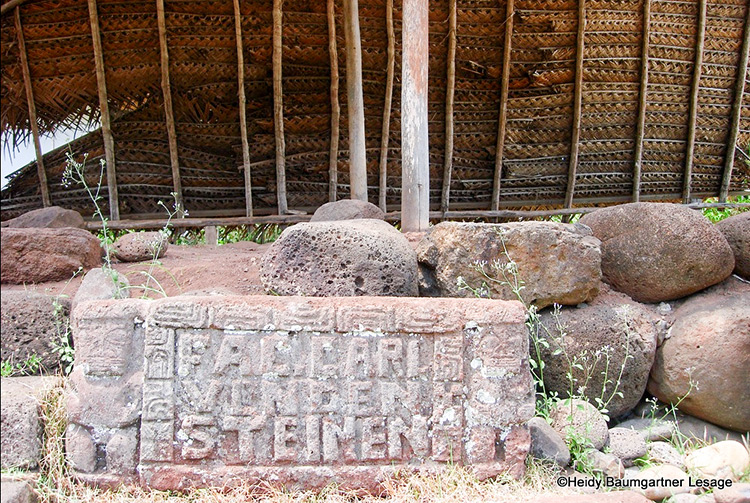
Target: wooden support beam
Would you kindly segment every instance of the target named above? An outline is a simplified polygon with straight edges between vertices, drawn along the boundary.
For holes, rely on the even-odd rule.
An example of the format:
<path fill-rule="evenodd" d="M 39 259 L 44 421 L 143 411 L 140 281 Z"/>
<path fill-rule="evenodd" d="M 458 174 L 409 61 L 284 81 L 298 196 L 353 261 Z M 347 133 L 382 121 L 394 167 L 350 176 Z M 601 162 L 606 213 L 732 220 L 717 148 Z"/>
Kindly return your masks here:
<path fill-rule="evenodd" d="M 285 146 L 284 123 L 282 72 L 282 38 L 283 0 L 273 0 L 273 91 L 274 113 L 275 146 L 276 158 L 277 203 L 279 216 L 288 213 L 287 200 L 285 160 Z"/>
<path fill-rule="evenodd" d="M 503 165 L 504 149 L 507 121 L 507 103 L 509 91 L 509 85 L 512 47 L 512 37 L 514 26 L 514 0 L 507 0 L 506 8 L 505 31 L 500 103 L 498 121 L 498 130 L 496 146 L 496 152 L 492 199 L 492 209 L 496 211 L 499 207 Z"/>
<path fill-rule="evenodd" d="M 237 56 L 238 76 L 238 93 L 239 115 L 241 142 L 246 205 L 246 216 L 253 217 L 252 188 L 247 124 L 246 109 L 245 78 L 244 73 L 244 52 L 242 30 L 242 19 L 240 5 L 240 0 L 233 0 L 235 25 L 235 32 Z"/>
<path fill-rule="evenodd" d="M 429 225 L 429 148 L 428 125 L 428 98 L 429 10 L 428 0 L 403 0 L 402 57 L 402 95 L 401 99 L 402 161 L 402 231 L 426 231 Z"/>
<path fill-rule="evenodd" d="M 744 90 L 747 84 L 748 64 L 748 60 L 750 57 L 750 4 L 746 8 L 746 17 L 743 43 L 740 56 L 740 64 L 737 73 L 737 77 L 735 87 L 735 93 L 729 135 L 726 147 L 726 152 L 724 169 L 722 182 L 720 190 L 719 200 L 724 203 L 727 199 L 731 183 L 731 179 L 735 156 L 735 148 L 738 140 L 744 95 Z"/>
<path fill-rule="evenodd" d="M 181 214 L 184 208 L 177 141 L 176 125 L 175 125 L 170 81 L 169 66 L 169 60 L 166 27 L 164 0 L 156 0 L 157 12 L 157 18 L 160 48 L 161 74 L 161 84 L 164 102 L 165 119 L 167 128 L 169 150 L 175 200 L 178 210 L 178 214 Z"/>
<path fill-rule="evenodd" d="M 119 201 L 116 177 L 115 150 L 114 140 L 111 127 L 111 119 L 108 104 L 108 96 L 100 27 L 98 16 L 97 0 L 88 0 L 88 6 L 93 45 L 98 94 L 100 109 L 101 126 L 106 165 L 106 174 L 108 190 L 108 200 L 111 220 L 119 220 Z"/>
<path fill-rule="evenodd" d="M 447 77 L 445 112 L 445 143 L 443 181 L 441 199 L 441 211 L 448 211 L 450 198 L 450 188 L 452 175 L 453 161 L 454 137 L 454 104 L 456 73 L 456 50 L 457 28 L 457 0 L 449 0 L 449 6 L 448 29 L 448 44 L 447 67 L 446 73 Z"/>
<path fill-rule="evenodd" d="M 387 0 L 386 11 L 386 26 L 388 42 L 387 57 L 387 67 L 386 86 L 382 128 L 380 157 L 379 178 L 379 206 L 381 210 L 386 211 L 387 182 L 388 148 L 389 140 L 393 91 L 395 72 L 395 34 L 393 16 L 393 0 Z"/>
<path fill-rule="evenodd" d="M 361 41 L 360 33 L 358 0 L 344 0 L 344 18 L 346 49 L 346 64 L 349 129 L 350 179 L 351 198 L 366 201 L 368 200 L 367 185 L 366 144 L 365 131 L 362 74 Z"/>
<path fill-rule="evenodd" d="M 28 0 L 10 0 L 0 5 L 0 15 L 4 15 L 5 13 L 18 7 Z"/>
<path fill-rule="evenodd" d="M 584 46 L 586 21 L 585 0 L 579 0 L 578 19 L 576 65 L 573 118 L 568 176 L 568 180 L 564 205 L 566 209 L 572 207 L 576 180 L 576 176 L 578 160 L 581 125 L 583 70 Z"/>
<path fill-rule="evenodd" d="M 684 203 L 689 203 L 691 196 L 691 181 L 694 162 L 696 131 L 699 103 L 700 81 L 702 73 L 703 54 L 704 50 L 707 6 L 706 0 L 699 0 L 699 8 L 696 49 L 690 101 L 689 120 L 689 126 L 686 147 L 685 169 L 683 183 L 683 191 L 682 198 Z"/>
<path fill-rule="evenodd" d="M 336 36 L 335 4 L 334 0 L 327 0 L 327 12 L 329 43 L 330 75 L 331 82 L 330 87 L 331 111 L 331 133 L 329 159 L 329 201 L 333 202 L 337 200 L 338 175 L 338 163 L 340 132 L 339 76 L 338 55 Z"/>
<path fill-rule="evenodd" d="M 19 46 L 20 59 L 28 108 L 29 119 L 35 150 L 37 166 L 37 171 L 42 199 L 43 206 L 47 207 L 51 205 L 48 182 L 44 165 L 37 119 L 36 108 L 27 54 L 20 15 L 20 8 L 16 7 L 14 14 L 15 29 Z"/>
<path fill-rule="evenodd" d="M 643 151 L 643 146 L 645 130 L 645 122 L 647 107 L 648 68 L 650 29 L 650 12 L 651 0 L 643 0 L 643 13 L 642 17 L 643 21 L 641 66 L 638 120 L 636 130 L 633 178 L 633 202 L 639 202 L 642 173 Z"/>

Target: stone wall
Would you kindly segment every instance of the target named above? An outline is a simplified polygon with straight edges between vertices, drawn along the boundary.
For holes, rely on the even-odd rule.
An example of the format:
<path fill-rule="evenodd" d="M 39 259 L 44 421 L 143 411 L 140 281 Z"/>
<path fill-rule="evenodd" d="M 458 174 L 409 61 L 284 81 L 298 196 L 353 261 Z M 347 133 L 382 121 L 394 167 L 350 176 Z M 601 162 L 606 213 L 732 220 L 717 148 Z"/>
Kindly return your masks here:
<path fill-rule="evenodd" d="M 472 466 L 481 479 L 507 471 L 517 476 L 522 474 L 530 440 L 524 423 L 534 415 L 534 399 L 523 310 L 521 303 L 486 299 L 434 299 L 371 297 L 345 298 L 257 297 L 169 298 L 157 301 L 123 300 L 82 303 L 74 312 L 73 325 L 77 351 L 68 404 L 70 426 L 67 435 L 68 456 L 82 478 L 104 486 L 132 480 L 159 489 L 231 484 L 233 480 L 282 482 L 290 487 L 319 488 L 336 481 L 341 487 L 374 489 L 383 477 L 398 470 L 438 469 L 448 463 Z"/>

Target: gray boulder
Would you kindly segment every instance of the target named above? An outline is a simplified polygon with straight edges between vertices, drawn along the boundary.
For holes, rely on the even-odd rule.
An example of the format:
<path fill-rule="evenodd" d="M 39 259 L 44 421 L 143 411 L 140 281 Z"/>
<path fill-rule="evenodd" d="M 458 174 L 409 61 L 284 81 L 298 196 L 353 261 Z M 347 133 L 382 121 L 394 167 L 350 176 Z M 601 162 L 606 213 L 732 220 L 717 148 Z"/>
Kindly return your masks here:
<path fill-rule="evenodd" d="M 577 399 L 560 400 L 555 404 L 550 412 L 550 416 L 552 428 L 564 438 L 574 438 L 582 444 L 586 444 L 597 450 L 602 449 L 608 440 L 608 429 L 606 419 L 593 405 L 585 401 Z"/>
<path fill-rule="evenodd" d="M 660 302 L 680 298 L 721 282 L 729 276 L 734 268 L 734 256 L 731 248 L 720 231 L 698 212 L 680 205 L 660 203 L 632 203 L 598 210 L 581 218 L 580 223 L 587 225 L 601 241 L 602 260 L 601 264 L 604 280 L 617 290 L 625 293 L 639 302 Z"/>
<path fill-rule="evenodd" d="M 550 460 L 564 467 L 570 463 L 571 457 L 570 452 L 563 438 L 558 432 L 554 430 L 546 420 L 540 417 L 534 417 L 527 422 L 531 439 L 531 443 L 530 454 L 537 459 Z"/>
<path fill-rule="evenodd" d="M 60 356 L 55 350 L 56 345 L 64 334 L 68 323 L 70 306 L 70 299 L 66 297 L 58 297 L 25 290 L 3 290 L 0 300 L 0 350 L 2 360 L 17 364 L 27 361 L 34 355 L 40 359 L 40 367 L 35 373 L 52 372 L 60 366 Z"/>
<path fill-rule="evenodd" d="M 159 258 L 166 254 L 169 244 L 166 236 L 162 232 L 155 231 L 153 232 L 135 232 L 123 235 L 116 240 L 114 244 L 114 254 L 117 259 L 123 262 L 137 262 L 150 260 Z"/>
<path fill-rule="evenodd" d="M 81 269 L 87 270 L 101 265 L 102 250 L 99 240 L 86 230 L 74 228 L 49 229 L 45 228 L 0 228 L 1 238 L 0 276 L 3 283 L 24 284 L 68 280 Z"/>
<path fill-rule="evenodd" d="M 646 388 L 649 373 L 654 361 L 657 341 L 656 318 L 650 311 L 623 294 L 612 291 L 604 284 L 601 294 L 591 303 L 574 308 L 563 308 L 559 311 L 547 310 L 540 315 L 541 328 L 538 332 L 540 341 L 547 342 L 535 345 L 532 339 L 530 346 L 532 358 L 537 359 L 536 350 L 538 346 L 541 358 L 545 364 L 543 376 L 547 390 L 557 392 L 560 396 L 567 397 L 572 387 L 575 394 L 586 397 L 592 402 L 599 397 L 608 402 L 607 410 L 610 417 L 618 417 L 635 407 L 639 402 Z"/>
<path fill-rule="evenodd" d="M 3 227 L 20 228 L 60 228 L 71 227 L 85 229 L 85 223 L 81 215 L 76 211 L 67 209 L 57 206 L 48 207 L 30 211 L 19 216 L 4 223 Z"/>
<path fill-rule="evenodd" d="M 129 282 L 126 276 L 112 269 L 95 268 L 86 273 L 73 299 L 71 310 L 74 309 L 79 303 L 87 301 L 126 298 L 130 298 Z"/>
<path fill-rule="evenodd" d="M 629 467 L 634 465 L 634 460 L 647 454 L 647 445 L 645 440 L 639 432 L 626 428 L 620 428 L 616 427 L 609 430 L 608 444 L 611 454 L 620 459 L 625 467 Z"/>
<path fill-rule="evenodd" d="M 402 234 L 393 227 L 382 220 L 362 219 L 348 221 L 303 223 L 287 228 L 268 250 L 261 261 L 261 280 L 266 290 L 281 295 L 330 296 L 418 296 L 416 254 Z"/>
<path fill-rule="evenodd" d="M 734 292 L 721 294 L 719 290 L 696 295 L 685 301 L 674 313 L 675 321 L 669 332 L 669 336 L 658 349 L 648 384 L 649 393 L 665 402 L 674 403 L 680 400 L 679 407 L 681 411 L 723 427 L 739 431 L 750 431 L 750 386 L 750 320 L 750 285 L 737 281 Z"/>
<path fill-rule="evenodd" d="M 599 242 L 586 226 L 543 222 L 527 222 L 503 224 L 485 224 L 442 222 L 432 228 L 418 246 L 418 257 L 424 278 L 423 293 L 446 297 L 470 297 L 476 294 L 460 285 L 465 284 L 478 291 L 479 295 L 500 299 L 517 300 L 512 288 L 506 282 L 522 281 L 523 286 L 519 293 L 526 304 L 535 304 L 539 309 L 552 304 L 575 305 L 592 299 L 598 293 L 601 275 Z M 488 279 L 478 268 L 482 270 L 493 279 Z M 515 265 L 509 264 L 508 256 Z"/>
<path fill-rule="evenodd" d="M 313 215 L 310 221 L 315 222 L 363 219 L 372 219 L 385 220 L 385 213 L 377 206 L 366 201 L 345 199 L 327 203 L 318 208 Z"/>
<path fill-rule="evenodd" d="M 750 279 L 750 212 L 745 212 L 720 221 L 716 225 L 728 242 L 734 254 L 735 260 L 735 266 L 734 273 L 746 279 Z"/>

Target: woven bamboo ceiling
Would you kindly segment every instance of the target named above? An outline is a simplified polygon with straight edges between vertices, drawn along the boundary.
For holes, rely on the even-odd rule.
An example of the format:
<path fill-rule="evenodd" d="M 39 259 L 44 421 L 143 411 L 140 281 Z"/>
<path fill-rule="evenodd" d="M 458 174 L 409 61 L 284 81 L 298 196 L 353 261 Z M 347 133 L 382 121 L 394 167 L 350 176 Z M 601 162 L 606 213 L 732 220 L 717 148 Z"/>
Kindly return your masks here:
<path fill-rule="evenodd" d="M 750 173 L 745 160 L 750 143 L 750 81 L 747 77 L 749 0 L 473 0 L 430 0 L 429 111 L 431 205 L 438 210 L 447 192 L 448 208 L 484 210 L 507 207 L 560 205 L 603 203 L 719 196 L 749 187 Z M 121 216 L 137 216 L 158 213 L 156 201 L 169 199 L 177 167 L 186 207 L 193 216 L 245 214 L 245 188 L 240 120 L 236 15 L 234 0 L 164 0 L 166 54 L 160 40 L 156 0 L 14 0 L 2 2 L 1 98 L 2 132 L 12 145 L 32 136 L 28 95 L 32 95 L 38 129 L 43 133 L 100 120 L 100 92 L 104 83 L 111 123 Z M 282 6 L 282 88 L 286 183 L 289 208 L 309 211 L 330 200 L 331 158 L 338 169 L 335 198 L 349 196 L 346 70 L 343 0 L 332 0 L 334 19 L 325 0 L 284 0 Z M 369 197 L 376 204 L 383 192 L 391 209 L 400 205 L 401 0 L 359 0 L 361 32 Z M 273 0 L 239 0 L 240 21 L 253 206 L 258 214 L 277 211 L 276 149 L 280 138 L 274 134 Z M 80 158 L 87 152 L 93 183 L 98 179 L 98 159 L 106 157 L 101 129 L 43 157 L 51 203 L 92 213 L 81 188 L 64 188 L 62 178 L 66 150 Z M 40 177 L 35 162 L 17 172 L 2 194 L 2 219 L 42 206 Z M 392 15 L 395 65 L 392 105 L 388 105 L 390 11 Z M 94 46 L 100 38 L 104 71 L 98 80 Z M 168 77 L 173 111 L 165 107 L 164 76 Z M 174 149 L 170 155 L 169 114 L 174 118 Z M 90 7 L 97 13 L 98 30 L 94 28 Z M 25 88 L 25 65 L 31 94 Z"/>

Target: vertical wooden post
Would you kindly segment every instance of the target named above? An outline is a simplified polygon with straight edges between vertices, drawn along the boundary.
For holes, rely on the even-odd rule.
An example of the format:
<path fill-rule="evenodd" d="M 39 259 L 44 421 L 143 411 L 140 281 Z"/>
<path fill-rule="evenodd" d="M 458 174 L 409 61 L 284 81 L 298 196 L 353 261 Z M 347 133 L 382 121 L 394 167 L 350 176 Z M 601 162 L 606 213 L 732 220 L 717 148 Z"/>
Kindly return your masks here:
<path fill-rule="evenodd" d="M 737 78 L 735 86 L 735 94 L 732 112 L 732 117 L 727 145 L 723 177 L 719 196 L 720 202 L 726 202 L 731 184 L 731 179 L 735 155 L 735 148 L 739 133 L 740 120 L 742 115 L 742 106 L 748 70 L 748 60 L 750 57 L 750 5 L 746 7 L 746 17 L 744 33 L 744 38 L 740 58 L 740 65 L 737 72 Z"/>
<path fill-rule="evenodd" d="M 639 202 L 642 173 L 643 145 L 645 130 L 645 122 L 647 106 L 648 64 L 650 29 L 650 8 L 651 0 L 643 0 L 643 31 L 640 84 L 639 101 L 639 112 L 636 130 L 633 178 L 633 202 Z"/>
<path fill-rule="evenodd" d="M 511 60 L 512 39 L 514 18 L 514 0 L 507 0 L 506 9 L 504 49 L 503 54 L 503 62 L 500 103 L 498 123 L 498 131 L 496 149 L 495 167 L 493 185 L 492 204 L 491 209 L 496 212 L 499 208 L 505 140 L 507 127 L 507 103 L 509 91 L 509 84 Z"/>
<path fill-rule="evenodd" d="M 37 172 L 39 180 L 43 206 L 47 207 L 51 205 L 51 202 L 41 146 L 37 120 L 36 109 L 31 78 L 27 54 L 20 15 L 20 7 L 15 7 L 15 28 L 19 46 L 20 60 L 24 80 L 24 84 L 28 108 L 30 125 L 35 148 L 35 152 L 37 164 Z"/>
<path fill-rule="evenodd" d="M 337 200 L 338 171 L 338 161 L 340 126 L 339 78 L 338 56 L 336 36 L 336 30 L 335 9 L 334 0 L 327 0 L 327 16 L 328 22 L 329 44 L 330 73 L 331 77 L 330 91 L 331 107 L 331 133 L 329 159 L 329 201 L 333 202 Z"/>
<path fill-rule="evenodd" d="M 393 0 L 387 0 L 386 9 L 386 25 L 388 42 L 387 59 L 387 69 L 386 86 L 382 129 L 380 158 L 379 181 L 379 206 L 382 211 L 387 211 L 387 205 L 386 201 L 387 191 L 387 177 L 388 149 L 390 129 L 390 125 L 395 67 L 395 40 L 393 16 Z"/>
<path fill-rule="evenodd" d="M 453 164 L 454 134 L 454 100 L 456 75 L 455 71 L 456 65 L 457 11 L 457 0 L 449 0 L 448 37 L 448 41 L 446 98 L 445 113 L 445 141 L 444 164 L 443 181 L 441 199 L 441 211 L 445 212 L 449 210 L 450 188 Z"/>
<path fill-rule="evenodd" d="M 119 220 L 119 201 L 116 177 L 116 169 L 113 134 L 111 128 L 111 119 L 108 104 L 108 96 L 106 84 L 106 79 L 97 4 L 97 0 L 88 0 L 88 5 L 93 45 L 99 103 L 100 107 L 101 125 L 106 164 L 106 174 L 108 189 L 108 198 L 111 220 Z"/>
<path fill-rule="evenodd" d="M 217 226 L 206 226 L 204 229 L 205 241 L 206 246 L 218 246 L 218 231 Z"/>
<path fill-rule="evenodd" d="M 428 83 L 429 11 L 428 0 L 403 0 L 402 59 L 402 188 L 402 231 L 426 231 L 429 224 L 429 154 L 428 121 Z"/>
<path fill-rule="evenodd" d="M 698 30 L 698 37 L 696 45 L 696 51 L 691 93 L 689 127 L 686 148 L 685 170 L 683 184 L 683 191 L 682 196 L 684 203 L 689 203 L 691 196 L 691 182 L 694 159 L 697 119 L 699 104 L 698 102 L 702 69 L 705 35 L 706 13 L 707 9 L 706 0 L 700 0 L 699 5 Z"/>
<path fill-rule="evenodd" d="M 366 147 L 362 75 L 361 42 L 360 34 L 358 0 L 344 0 L 344 11 L 347 69 L 346 67 L 349 127 L 350 177 L 351 198 L 366 201 L 368 200 L 367 187 Z"/>
<path fill-rule="evenodd" d="M 586 22 L 585 14 L 585 0 L 579 0 L 577 42 L 576 69 L 572 133 L 571 138 L 571 150 L 569 162 L 568 179 L 565 200 L 565 208 L 572 208 L 575 186 L 579 149 L 581 122 L 583 71 L 584 45 L 584 38 Z"/>
<path fill-rule="evenodd" d="M 246 100 L 244 76 L 244 55 L 240 5 L 239 0 L 233 0 L 235 17 L 235 30 L 237 54 L 238 74 L 238 97 L 240 129 L 243 163 L 244 180 L 246 200 L 246 216 L 253 217 L 252 188 L 251 175 L 246 113 Z"/>
<path fill-rule="evenodd" d="M 177 143 L 177 136 L 173 110 L 170 81 L 169 68 L 169 60 L 167 40 L 164 0 L 156 0 L 157 10 L 157 18 L 159 35 L 161 68 L 161 84 L 164 100 L 165 118 L 167 129 L 171 169 L 172 169 L 173 187 L 176 205 L 180 210 L 184 209 L 181 179 L 179 165 L 179 157 Z"/>
<path fill-rule="evenodd" d="M 278 214 L 282 215 L 288 213 L 287 200 L 285 163 L 285 146 L 283 100 L 282 71 L 282 16 L 283 0 L 273 0 L 273 88 L 274 114 L 276 157 L 276 167 Z"/>

